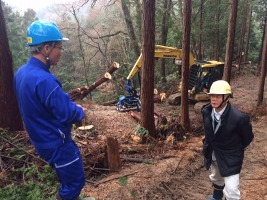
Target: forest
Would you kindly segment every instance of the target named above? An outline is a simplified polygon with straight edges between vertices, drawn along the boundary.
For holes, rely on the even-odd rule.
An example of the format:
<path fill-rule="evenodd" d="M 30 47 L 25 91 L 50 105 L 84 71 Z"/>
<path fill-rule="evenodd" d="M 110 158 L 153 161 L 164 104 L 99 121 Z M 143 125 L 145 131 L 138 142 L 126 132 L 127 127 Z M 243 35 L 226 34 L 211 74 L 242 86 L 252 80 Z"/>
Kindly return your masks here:
<path fill-rule="evenodd" d="M 224 64 L 223 73 L 221 78 L 231 83 L 234 93 L 233 104 L 251 117 L 255 136 L 254 143 L 247 153 L 241 187 L 241 199 L 267 199 L 266 186 L 267 160 L 266 137 L 267 107 L 266 103 L 267 35 L 267 2 L 263 0 L 160 0 L 156 1 L 126 0 L 84 0 L 55 4 L 37 12 L 30 8 L 22 13 L 15 10 L 5 0 L 1 0 L 0 7 L 0 175 L 0 199 L 25 199 L 30 200 L 54 198 L 58 185 L 54 172 L 36 153 L 23 126 L 13 89 L 13 74 L 30 58 L 30 53 L 26 46 L 26 36 L 27 28 L 34 20 L 43 19 L 55 21 L 69 41 L 64 43 L 64 51 L 57 66 L 53 66 L 50 70 L 61 81 L 64 91 L 70 94 L 72 100 L 87 108 L 86 117 L 82 124 L 73 126 L 73 137 L 81 150 L 87 178 L 82 194 L 86 196 L 93 196 L 98 199 L 205 199 L 212 189 L 202 162 L 202 140 L 204 136 L 200 114 L 195 110 L 197 104 L 191 104 L 188 98 L 190 69 L 189 54 L 193 55 L 194 63 L 206 63 L 210 61 L 218 61 Z M 134 87 L 141 96 L 142 111 L 119 112 L 115 107 L 120 97 L 129 95 L 125 89 L 127 78 L 141 53 L 143 56 L 142 67 L 131 80 Z M 173 59 L 154 59 L 154 51 L 158 44 L 170 48 L 182 49 L 182 64 L 177 65 Z M 108 143 L 109 139 L 116 143 L 112 148 L 118 148 L 119 160 L 115 169 L 107 165 Z M 178 89 L 179 83 L 182 87 L 181 105 L 171 105 L 168 100 Z M 159 93 L 166 96 L 159 100 Z M 85 130 L 85 125 L 94 129 Z M 109 71 L 110 77 L 104 77 Z M 112 68 L 116 62 L 117 69 Z M 81 90 L 88 90 L 82 94 Z"/>

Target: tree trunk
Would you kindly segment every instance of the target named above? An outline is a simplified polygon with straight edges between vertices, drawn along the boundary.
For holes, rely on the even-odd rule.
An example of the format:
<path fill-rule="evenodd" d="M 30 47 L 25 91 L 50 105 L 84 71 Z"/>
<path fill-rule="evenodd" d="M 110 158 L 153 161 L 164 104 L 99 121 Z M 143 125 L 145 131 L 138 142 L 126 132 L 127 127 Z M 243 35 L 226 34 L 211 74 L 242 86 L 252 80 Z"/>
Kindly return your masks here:
<path fill-rule="evenodd" d="M 248 6 L 248 0 L 246 0 L 245 5 L 245 12 L 243 14 L 241 28 L 239 39 L 239 49 L 238 54 L 239 52 L 238 66 L 238 70 L 242 69 L 241 68 L 241 64 L 243 60 L 244 62 L 243 58 L 244 52 L 244 42 L 246 31 L 247 14 Z"/>
<path fill-rule="evenodd" d="M 107 137 L 106 142 L 106 159 L 107 167 L 112 170 L 117 170 L 121 168 L 120 156 L 119 151 L 119 144 L 117 138 Z"/>
<path fill-rule="evenodd" d="M 167 42 L 168 30 L 169 25 L 170 9 L 171 1 L 169 0 L 165 0 L 163 4 L 163 14 L 161 30 L 161 45 L 162 45 L 166 46 Z M 165 63 L 165 59 L 162 59 L 161 62 L 161 68 L 160 72 L 161 76 L 161 81 L 164 83 L 166 83 L 166 74 Z"/>
<path fill-rule="evenodd" d="M 216 16 L 215 17 L 215 52 L 214 50 L 215 54 L 214 56 L 215 60 L 219 60 L 220 50 L 220 12 L 221 14 L 220 8 L 221 0 L 218 0 Z"/>
<path fill-rule="evenodd" d="M 142 69 L 141 101 L 141 126 L 147 130 L 148 130 L 150 136 L 156 137 L 155 133 L 154 112 L 154 96 L 153 92 L 154 86 L 154 61 L 155 39 L 155 0 L 143 0 L 143 20 L 142 29 L 143 45 L 142 52 L 143 58 Z"/>
<path fill-rule="evenodd" d="M 263 30 L 261 46 L 259 53 L 258 65 L 257 69 L 258 67 L 257 71 L 257 75 L 260 74 L 261 68 L 262 53 L 260 52 L 263 52 L 264 45 L 264 41 L 265 33 L 267 30 L 266 31 L 265 26 L 263 26 Z M 267 17 L 264 22 L 265 25 L 267 22 Z"/>
<path fill-rule="evenodd" d="M 267 68 L 267 49 L 267 22 L 265 22 L 265 34 L 263 44 L 263 49 L 261 59 L 262 57 L 261 64 L 261 70 L 259 86 L 258 97 L 257 102 L 257 106 L 261 105 L 263 103 L 264 93 L 264 89 L 266 74 Z"/>
<path fill-rule="evenodd" d="M 138 40 L 139 41 L 136 36 L 135 30 L 133 24 L 129 9 L 127 5 L 126 0 L 121 0 L 121 4 L 124 15 L 125 20 L 128 31 L 130 38 L 132 46 L 133 47 L 136 58 L 137 59 L 140 55 L 140 48 L 138 44 Z M 140 72 L 141 74 L 140 70 L 137 74 L 139 83 L 141 86 L 140 79 L 141 81 Z M 135 81 L 134 80 L 133 85 L 136 85 Z M 136 4 L 139 6 L 140 6 L 140 4 Z"/>
<path fill-rule="evenodd" d="M 225 62 L 223 79 L 229 83 L 230 83 L 231 77 L 231 71 L 233 56 L 234 44 L 235 34 L 236 20 L 237 16 L 238 0 L 230 0 L 230 14 L 228 24 L 227 42 L 226 47 Z"/>
<path fill-rule="evenodd" d="M 138 40 L 137 40 L 133 25 L 129 10 L 125 0 L 121 0 L 121 4 L 124 15 L 125 20 L 127 27 L 131 42 L 136 56 L 136 58 L 138 58 L 140 54 L 140 49 L 138 45 Z"/>
<path fill-rule="evenodd" d="M 142 8 L 140 0 L 134 0 L 134 2 L 136 13 L 136 18 L 135 16 L 136 22 L 135 33 L 136 33 L 138 40 L 136 41 L 141 41 L 142 37 L 141 39 L 142 25 Z"/>
<path fill-rule="evenodd" d="M 248 60 L 248 56 L 249 44 L 250 40 L 251 26 L 252 9 L 252 7 L 251 6 L 250 6 L 248 14 L 249 16 L 248 15 L 248 20 L 247 24 L 248 24 L 246 32 L 247 33 L 246 36 L 245 46 L 244 50 L 245 52 L 244 57 L 244 61 L 247 61 Z"/>
<path fill-rule="evenodd" d="M 12 131 L 23 130 L 23 125 L 18 106 L 17 101 L 15 95 L 13 84 L 13 63 L 12 56 L 9 45 L 8 40 L 5 21 L 2 8 L 1 1 L 0 2 L 0 111 L 1 109 L 0 116 L 0 128 L 6 128 Z"/>
<path fill-rule="evenodd" d="M 200 3 L 200 14 L 199 29 L 200 29 L 199 32 L 199 46 L 198 51 L 199 49 L 198 56 L 198 60 L 202 60 L 202 41 L 203 25 L 203 8 L 204 0 L 201 0 Z"/>
<path fill-rule="evenodd" d="M 184 15 L 183 26 L 183 41 L 182 46 L 183 52 L 183 56 L 182 61 L 183 59 L 182 66 L 182 89 L 181 110 L 181 124 L 184 129 L 187 130 L 189 129 L 189 117 L 188 96 L 188 90 L 189 70 L 189 62 L 190 46 L 190 42 L 191 22 L 191 0 L 184 0 L 183 17 Z"/>

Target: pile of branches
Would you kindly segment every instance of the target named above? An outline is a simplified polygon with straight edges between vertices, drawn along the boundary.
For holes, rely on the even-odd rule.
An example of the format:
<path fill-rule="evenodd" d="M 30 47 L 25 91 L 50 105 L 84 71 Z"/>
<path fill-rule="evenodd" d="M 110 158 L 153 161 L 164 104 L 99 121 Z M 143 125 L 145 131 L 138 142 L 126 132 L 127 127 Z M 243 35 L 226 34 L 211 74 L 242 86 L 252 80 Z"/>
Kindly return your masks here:
<path fill-rule="evenodd" d="M 14 172 L 14 169 L 25 168 L 32 167 L 34 164 L 38 168 L 42 169 L 46 162 L 39 158 L 36 153 L 32 145 L 30 145 L 30 141 L 28 137 L 26 132 L 10 132 L 4 129 L 0 129 L 0 171 L 1 179 L 0 186 L 2 187 L 11 183 L 18 182 L 23 179 L 23 175 L 19 173 Z"/>
<path fill-rule="evenodd" d="M 15 132 L 11 132 L 4 129 L 0 129 L 0 175 L 1 179 L 0 183 L 0 187 L 3 187 L 9 184 L 14 183 L 24 182 L 24 178 L 22 173 L 18 170 L 14 172 L 14 169 L 24 169 L 33 167 L 33 166 L 39 170 L 43 170 L 45 165 L 48 165 L 48 163 L 39 157 L 33 146 L 30 141 L 29 137 L 26 131 Z M 86 172 L 87 177 L 93 177 L 102 173 L 109 170 L 105 168 L 105 141 L 101 140 L 97 138 L 97 134 L 92 134 L 89 136 L 77 130 L 74 131 L 75 136 L 74 139 L 79 147 L 81 154 L 83 158 L 84 167 Z"/>

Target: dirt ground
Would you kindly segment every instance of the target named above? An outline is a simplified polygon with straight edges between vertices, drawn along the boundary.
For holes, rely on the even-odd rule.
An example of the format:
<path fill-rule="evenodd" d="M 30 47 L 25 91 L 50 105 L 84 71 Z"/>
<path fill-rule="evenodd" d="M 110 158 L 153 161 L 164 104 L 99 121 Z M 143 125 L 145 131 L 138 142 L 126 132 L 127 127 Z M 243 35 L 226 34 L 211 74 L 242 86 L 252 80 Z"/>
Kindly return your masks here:
<path fill-rule="evenodd" d="M 120 147 L 120 154 L 122 161 L 122 168 L 118 171 L 108 171 L 98 166 L 86 168 L 87 172 L 98 171 L 98 177 L 87 177 L 88 182 L 83 190 L 83 195 L 95 197 L 98 200 L 153 200 L 159 199 L 170 200 L 174 199 L 181 200 L 204 200 L 208 195 L 212 193 L 212 185 L 208 178 L 209 172 L 203 168 L 202 147 L 203 132 L 198 129 L 200 122 L 193 112 L 190 112 L 191 123 L 193 128 L 191 132 L 185 134 L 182 141 L 174 141 L 170 140 L 162 141 L 153 141 L 147 144 L 139 144 L 130 137 L 134 134 L 134 130 L 138 127 L 138 123 L 127 113 L 117 112 L 115 106 L 103 106 L 85 102 L 83 104 L 90 110 L 86 111 L 88 116 L 86 124 L 91 124 L 95 126 L 95 131 L 88 136 L 86 141 L 81 139 L 78 133 L 76 139 L 82 151 L 84 158 L 84 162 L 96 162 L 95 154 L 102 155 L 104 150 L 96 148 L 100 145 L 104 143 L 105 137 L 110 136 L 118 139 Z M 246 150 L 244 163 L 241 175 L 240 189 L 242 199 L 251 200 L 267 200 L 267 106 L 263 106 L 259 109 L 255 110 L 258 88 L 257 83 L 258 77 L 252 74 L 243 74 L 235 77 L 232 81 L 232 88 L 235 97 L 231 100 L 232 104 L 248 114 L 252 117 L 252 124 L 255 137 L 252 145 Z M 175 117 L 179 115 L 179 108 L 176 106 L 169 106 L 166 102 L 155 104 L 155 110 L 169 117 Z M 145 161 L 140 163 L 127 161 L 123 158 L 135 158 L 142 159 Z M 86 151 L 88 147 L 95 151 L 90 153 Z M 265 100 L 267 95 L 265 91 Z"/>

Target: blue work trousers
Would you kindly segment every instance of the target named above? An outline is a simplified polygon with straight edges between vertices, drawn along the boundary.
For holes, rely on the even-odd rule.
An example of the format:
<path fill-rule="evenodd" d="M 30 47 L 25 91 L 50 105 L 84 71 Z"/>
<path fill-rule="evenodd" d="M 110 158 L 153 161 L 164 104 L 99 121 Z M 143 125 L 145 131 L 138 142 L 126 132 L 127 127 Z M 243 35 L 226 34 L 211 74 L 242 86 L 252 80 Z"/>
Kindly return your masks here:
<path fill-rule="evenodd" d="M 74 200 L 78 198 L 82 189 L 85 184 L 85 173 L 84 173 L 82 160 L 79 149 L 73 140 L 63 144 L 53 149 L 36 149 L 39 155 L 51 165 L 55 170 L 58 177 L 60 183 L 59 194 L 62 199 L 67 200 Z"/>

